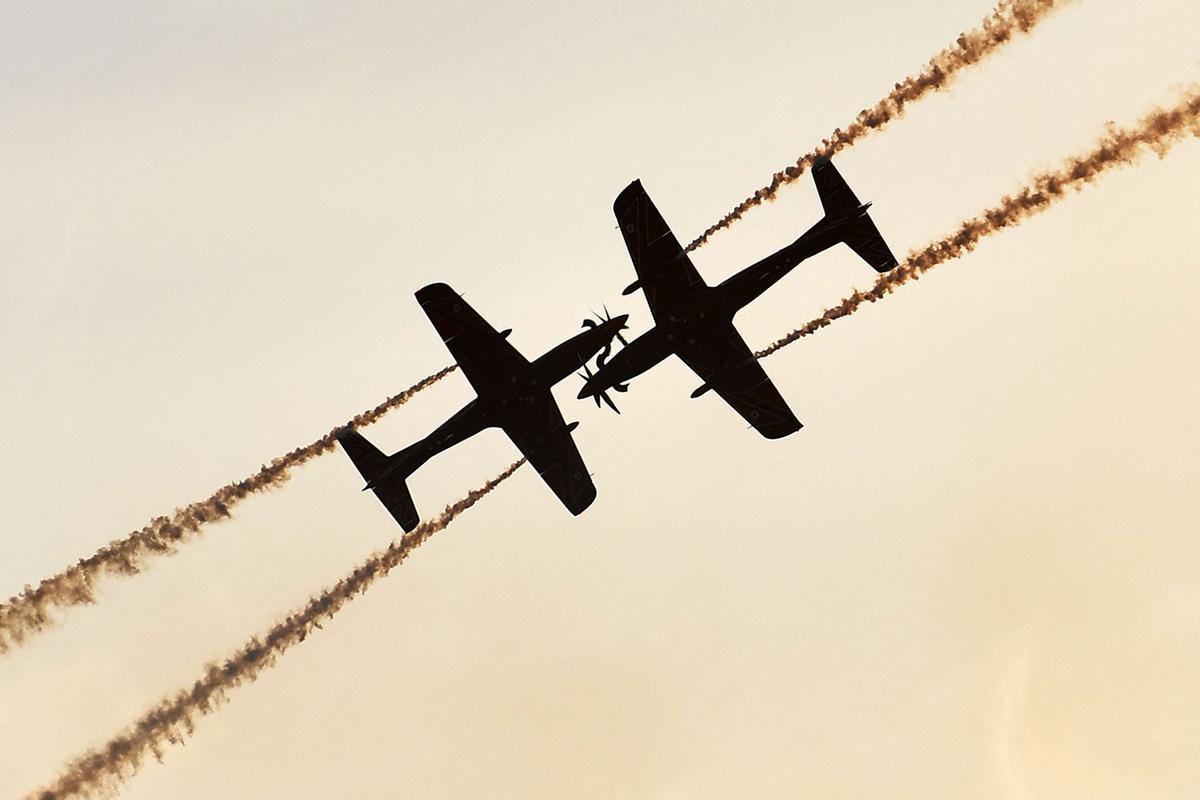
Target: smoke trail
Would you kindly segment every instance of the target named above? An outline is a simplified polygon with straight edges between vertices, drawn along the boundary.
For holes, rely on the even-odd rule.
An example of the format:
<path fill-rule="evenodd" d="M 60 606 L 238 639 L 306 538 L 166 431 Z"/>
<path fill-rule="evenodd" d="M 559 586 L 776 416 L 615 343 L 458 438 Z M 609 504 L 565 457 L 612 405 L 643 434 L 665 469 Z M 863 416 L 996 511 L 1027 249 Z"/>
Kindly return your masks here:
<path fill-rule="evenodd" d="M 996 8 L 982 21 L 981 26 L 960 35 L 955 43 L 937 54 L 916 74 L 903 79 L 885 98 L 860 112 L 854 122 L 844 128 L 838 128 L 813 151 L 799 157 L 794 164 L 774 174 L 769 184 L 754 192 L 687 246 L 686 251 L 691 252 L 704 245 L 713 234 L 732 225 L 751 209 L 775 198 L 780 188 L 799 179 L 819 156 L 831 157 L 904 114 L 907 105 L 947 86 L 960 70 L 978 63 L 996 52 L 1017 34 L 1027 33 L 1052 12 L 1072 0 L 1000 0 Z"/>
<path fill-rule="evenodd" d="M 1068 190 L 1080 190 L 1112 167 L 1132 164 L 1149 151 L 1161 158 L 1180 140 L 1188 136 L 1200 136 L 1200 84 L 1191 88 L 1175 106 L 1156 110 L 1131 128 L 1110 127 L 1090 152 L 1067 159 L 1060 168 L 1035 174 L 1029 183 L 1015 194 L 1004 197 L 999 204 L 961 223 L 954 233 L 910 253 L 904 263 L 889 273 L 881 275 L 873 287 L 867 291 L 856 290 L 834 307 L 755 354 L 757 358 L 763 358 L 855 311 L 865 302 L 876 302 L 939 264 L 971 252 L 984 237 L 1016 225 L 1065 197 Z"/>
<path fill-rule="evenodd" d="M 455 364 L 433 374 L 312 442 L 275 459 L 247 478 L 222 486 L 207 498 L 177 509 L 171 515 L 156 518 L 140 529 L 103 547 L 93 555 L 42 581 L 35 587 L 29 586 L 0 607 L 0 655 L 24 643 L 33 635 L 54 625 L 52 610 L 93 603 L 96 580 L 107 575 L 130 575 L 138 572 L 150 556 L 172 554 L 178 546 L 197 534 L 204 525 L 230 517 L 233 507 L 248 496 L 282 484 L 290 479 L 290 470 L 334 449 L 337 433 L 345 427 L 356 428 L 369 425 L 456 369 Z"/>
<path fill-rule="evenodd" d="M 194 685 L 160 702 L 105 744 L 71 761 L 53 783 L 27 796 L 31 800 L 57 800 L 61 798 L 112 796 L 123 781 L 135 775 L 150 755 L 161 761 L 166 745 L 180 744 L 193 733 L 196 718 L 213 712 L 227 700 L 228 691 L 255 680 L 282 655 L 301 642 L 324 621 L 333 617 L 340 609 L 404 561 L 416 549 L 499 485 L 526 462 L 523 457 L 479 488 L 444 509 L 441 514 L 425 522 L 382 551 L 377 552 L 334 585 L 309 599 L 306 605 L 249 642 L 225 661 L 208 665 L 203 675 Z"/>

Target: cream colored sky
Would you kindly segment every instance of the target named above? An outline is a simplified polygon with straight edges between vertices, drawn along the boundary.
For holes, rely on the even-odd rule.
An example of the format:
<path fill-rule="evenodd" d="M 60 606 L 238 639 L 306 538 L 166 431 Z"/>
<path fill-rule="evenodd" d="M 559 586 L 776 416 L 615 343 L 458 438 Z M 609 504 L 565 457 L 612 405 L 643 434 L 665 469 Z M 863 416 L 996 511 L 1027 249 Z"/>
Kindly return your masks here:
<path fill-rule="evenodd" d="M 759 439 L 714 397 L 687 399 L 697 380 L 675 360 L 634 382 L 618 418 L 576 401 L 573 381 L 556 392 L 600 490 L 594 507 L 574 520 L 525 469 L 196 730 L 196 737 L 128 784 L 126 798 L 975 798 L 1191 798 L 1200 794 L 1200 562 L 1194 488 L 1200 475 L 1200 346 L 1191 287 L 1200 264 L 1200 144 L 1184 143 L 1165 161 L 1111 174 L 1098 186 L 764 363 L 806 428 L 777 443 Z M 449 362 L 411 293 L 431 280 L 449 281 L 531 358 L 574 332 L 590 307 L 631 313 L 635 333 L 650 321 L 641 296 L 619 297 L 633 273 L 609 210 L 616 191 L 639 176 L 681 238 L 689 238 L 991 9 L 988 0 L 802 3 L 443 4 L 9 3 L 0 8 L 0 355 L 7 373 L 0 409 L 9 431 L 0 471 L 0 595 L 6 596 L 178 504 L 197 498 Z M 51 778 L 66 758 L 102 740 L 397 533 L 342 455 L 335 453 L 136 579 L 105 583 L 100 604 L 0 662 L 0 796 L 15 796 Z M 1029 171 L 1087 146 L 1106 120 L 1130 121 L 1200 75 L 1194 3 L 1083 0 L 837 162 L 899 254 L 1016 187 Z M 737 321 L 750 345 L 763 345 L 873 276 L 846 251 L 807 262 Z M 694 255 L 702 274 L 714 281 L 797 237 L 820 209 L 807 179 Z M 420 508 L 430 512 L 512 461 L 512 444 L 493 431 L 435 460 L 410 481 Z M 372 428 L 368 437 L 390 451 L 423 434 L 472 395 L 456 374 Z"/>

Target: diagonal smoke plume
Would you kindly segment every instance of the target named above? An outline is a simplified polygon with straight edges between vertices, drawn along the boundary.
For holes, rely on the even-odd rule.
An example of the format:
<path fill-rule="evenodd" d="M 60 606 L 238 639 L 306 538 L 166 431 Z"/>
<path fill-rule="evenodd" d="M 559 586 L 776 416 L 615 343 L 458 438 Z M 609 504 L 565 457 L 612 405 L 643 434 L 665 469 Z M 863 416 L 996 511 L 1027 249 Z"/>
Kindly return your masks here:
<path fill-rule="evenodd" d="M 872 106 L 860 111 L 854 122 L 844 128 L 838 128 L 813 151 L 799 157 L 794 164 L 774 174 L 769 184 L 757 190 L 687 246 L 686 251 L 691 252 L 704 245 L 712 235 L 739 220 L 751 209 L 775 198 L 780 188 L 795 181 L 808 171 L 816 158 L 833 156 L 903 115 L 908 104 L 947 87 L 959 71 L 978 63 L 994 53 L 1015 36 L 1029 31 L 1051 13 L 1072 0 L 1000 0 L 999 4 L 982 22 L 980 27 L 961 34 L 954 43 L 930 59 L 920 72 L 904 79 L 885 97 Z"/>
<path fill-rule="evenodd" d="M 334 448 L 337 433 L 345 427 L 356 428 L 369 425 L 456 369 L 455 364 L 427 377 L 372 409 L 359 414 L 340 428 L 336 428 L 313 442 L 276 458 L 249 477 L 223 486 L 206 498 L 175 510 L 171 515 L 156 518 L 140 529 L 103 547 L 91 556 L 25 590 L 0 606 L 0 655 L 54 624 L 53 610 L 95 602 L 94 586 L 102 576 L 135 574 L 150 556 L 174 554 L 177 546 L 192 538 L 206 525 L 230 517 L 234 506 L 251 495 L 282 484 L 290 478 L 292 468 L 300 466 Z"/>
<path fill-rule="evenodd" d="M 227 700 L 228 691 L 253 681 L 279 658 L 356 597 L 403 562 L 419 546 L 494 489 L 525 463 L 524 457 L 479 488 L 444 509 L 441 514 L 425 522 L 382 551 L 377 552 L 333 586 L 312 597 L 305 606 L 248 643 L 225 661 L 208 665 L 203 676 L 193 686 L 161 701 L 105 744 L 71 761 L 51 784 L 27 796 L 28 800 L 55 800 L 113 796 L 123 782 L 137 773 L 150 755 L 160 761 L 167 745 L 180 744 L 192 734 L 196 718 L 213 712 Z"/>
<path fill-rule="evenodd" d="M 865 291 L 858 290 L 824 313 L 755 354 L 757 358 L 763 358 L 855 311 L 864 304 L 879 301 L 902 285 L 916 279 L 937 265 L 971 252 L 982 238 L 1018 224 L 1064 198 L 1069 190 L 1080 190 L 1111 168 L 1132 163 L 1151 152 L 1162 158 L 1180 140 L 1189 136 L 1200 136 L 1200 84 L 1191 88 L 1176 105 L 1156 110 L 1130 128 L 1111 127 L 1091 151 L 1067 159 L 1059 168 L 1038 173 L 1017 193 L 1004 197 L 999 204 L 965 221 L 951 234 L 909 254 L 904 263 L 889 273 L 881 275 L 873 287 Z"/>

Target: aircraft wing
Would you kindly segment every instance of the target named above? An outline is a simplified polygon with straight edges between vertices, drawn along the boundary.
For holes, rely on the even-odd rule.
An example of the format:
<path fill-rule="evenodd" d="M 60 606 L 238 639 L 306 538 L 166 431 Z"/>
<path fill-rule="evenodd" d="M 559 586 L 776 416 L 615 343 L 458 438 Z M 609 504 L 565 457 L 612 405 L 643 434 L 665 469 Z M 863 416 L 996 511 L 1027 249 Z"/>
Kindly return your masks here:
<path fill-rule="evenodd" d="M 567 509 L 574 515 L 580 514 L 594 501 L 597 492 L 571 434 L 571 428 L 566 425 L 552 396 L 547 391 L 545 401 L 540 402 L 517 422 L 503 426 L 505 432 Z"/>
<path fill-rule="evenodd" d="M 518 351 L 459 295 L 445 283 L 435 283 L 418 290 L 415 296 L 469 382 L 479 395 L 487 394 L 510 380 L 519 370 L 528 367 L 529 363 Z"/>
<path fill-rule="evenodd" d="M 733 325 L 727 323 L 713 326 L 699 336 L 677 346 L 676 353 L 705 383 L 767 439 L 780 438 L 796 431 L 802 427 Z"/>
<path fill-rule="evenodd" d="M 704 284 L 691 261 L 643 188 L 640 181 L 635 181 L 619 194 L 614 204 L 614 212 L 629 252 L 640 284 L 656 322 L 671 315 L 672 299 L 690 287 Z"/>

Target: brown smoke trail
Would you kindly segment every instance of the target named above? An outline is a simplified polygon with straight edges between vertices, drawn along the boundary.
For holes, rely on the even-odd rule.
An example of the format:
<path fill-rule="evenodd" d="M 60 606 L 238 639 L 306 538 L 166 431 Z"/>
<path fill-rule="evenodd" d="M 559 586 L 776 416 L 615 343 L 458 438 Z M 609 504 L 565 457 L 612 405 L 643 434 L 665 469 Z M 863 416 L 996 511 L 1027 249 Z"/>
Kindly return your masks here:
<path fill-rule="evenodd" d="M 780 188 L 801 178 L 819 156 L 831 157 L 903 115 L 908 104 L 947 87 L 959 71 L 978 63 L 996 52 L 1017 34 L 1027 33 L 1051 13 L 1072 0 L 1000 0 L 997 6 L 982 22 L 980 27 L 961 34 L 953 44 L 937 54 L 916 74 L 903 79 L 885 98 L 860 112 L 854 122 L 844 128 L 838 128 L 813 151 L 799 157 L 794 164 L 774 174 L 769 184 L 754 192 L 687 246 L 686 251 L 691 252 L 704 245 L 712 235 L 739 220 L 751 209 L 775 198 Z"/>
<path fill-rule="evenodd" d="M 877 301 L 941 263 L 961 256 L 973 250 L 978 242 L 985 237 L 1018 224 L 1064 198 L 1069 190 L 1080 190 L 1110 168 L 1130 164 L 1151 151 L 1161 159 L 1180 140 L 1188 136 L 1200 136 L 1200 85 L 1191 88 L 1175 106 L 1156 110 L 1131 128 L 1110 127 L 1090 152 L 1067 159 L 1060 168 L 1035 174 L 1029 183 L 1015 194 L 1004 197 L 999 204 L 961 223 L 954 233 L 910 253 L 903 264 L 879 278 L 871 290 L 858 290 L 824 313 L 755 354 L 757 358 L 763 358 L 855 311 L 864 303 Z"/>
<path fill-rule="evenodd" d="M 160 761 L 168 744 L 181 744 L 193 731 L 196 718 L 213 712 L 227 700 L 228 691 L 255 680 L 282 655 L 301 642 L 324 621 L 333 617 L 340 609 L 404 561 L 416 549 L 514 473 L 526 460 L 522 458 L 467 496 L 446 507 L 438 516 L 425 522 L 386 549 L 376 553 L 333 586 L 312 597 L 305 606 L 248 643 L 225 661 L 208 665 L 203 675 L 193 686 L 165 699 L 105 744 L 71 761 L 53 783 L 27 796 L 31 800 L 59 800 L 63 798 L 113 796 L 121 783 L 139 771 L 149 755 Z"/>
<path fill-rule="evenodd" d="M 275 459 L 247 478 L 222 486 L 207 498 L 177 509 L 170 515 L 157 518 L 122 539 L 114 540 L 91 556 L 42 581 L 35 587 L 29 586 L 0 607 L 0 655 L 54 624 L 52 610 L 93 603 L 96 580 L 107 575 L 130 575 L 139 571 L 150 556 L 173 554 L 178 546 L 196 535 L 204 525 L 231 517 L 231 509 L 248 496 L 282 484 L 290 478 L 291 470 L 334 448 L 337 433 L 345 427 L 356 428 L 369 425 L 457 368 L 453 364 L 433 374 L 312 442 Z"/>

